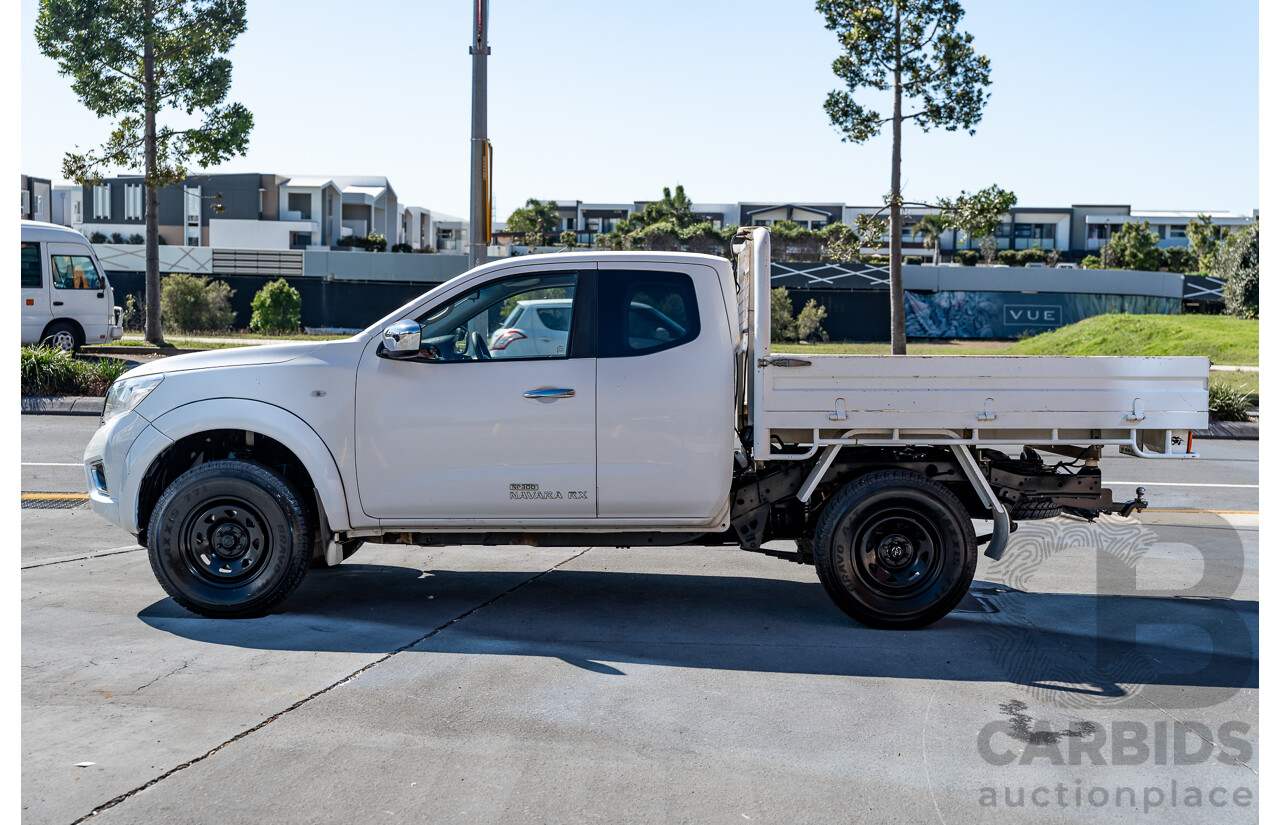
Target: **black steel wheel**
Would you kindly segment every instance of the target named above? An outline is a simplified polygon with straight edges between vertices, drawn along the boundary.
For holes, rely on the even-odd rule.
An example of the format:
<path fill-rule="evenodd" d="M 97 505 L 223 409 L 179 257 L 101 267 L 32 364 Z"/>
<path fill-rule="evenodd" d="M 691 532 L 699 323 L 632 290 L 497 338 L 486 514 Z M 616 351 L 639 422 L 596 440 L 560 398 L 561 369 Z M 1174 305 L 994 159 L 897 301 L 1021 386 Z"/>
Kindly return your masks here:
<path fill-rule="evenodd" d="M 73 323 L 62 321 L 51 324 L 45 331 L 41 343 L 47 346 L 70 352 L 78 352 L 84 342 L 80 331 Z"/>
<path fill-rule="evenodd" d="M 845 486 L 833 496 L 818 519 L 813 544 L 815 564 L 821 583 L 838 606 L 854 619 L 871 627 L 905 629 L 925 627 L 949 613 L 966 594 L 976 569 L 977 547 L 972 523 L 959 499 L 942 485 L 915 472 L 888 469 L 867 474 Z"/>
<path fill-rule="evenodd" d="M 307 512 L 293 486 L 266 466 L 242 460 L 219 460 L 200 465 L 177 478 L 162 495 L 153 511 L 147 533 L 149 558 L 158 582 L 176 602 L 195 613 L 216 618 L 238 618 L 262 615 L 288 597 L 302 581 L 312 556 Z"/>

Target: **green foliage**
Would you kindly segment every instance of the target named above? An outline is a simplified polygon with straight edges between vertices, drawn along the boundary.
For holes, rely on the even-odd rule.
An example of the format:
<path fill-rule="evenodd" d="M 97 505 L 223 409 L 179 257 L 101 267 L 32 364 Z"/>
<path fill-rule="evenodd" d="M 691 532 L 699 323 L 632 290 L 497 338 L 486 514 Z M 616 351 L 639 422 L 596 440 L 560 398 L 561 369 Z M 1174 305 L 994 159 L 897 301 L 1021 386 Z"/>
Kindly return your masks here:
<path fill-rule="evenodd" d="M 264 285 L 255 295 L 251 304 L 252 313 L 249 327 L 255 331 L 273 333 L 295 332 L 300 328 L 301 298 L 298 290 L 289 284 L 283 277 Z"/>
<path fill-rule="evenodd" d="M 914 226 L 912 232 L 912 238 L 921 238 L 924 244 L 931 252 L 933 262 L 940 259 L 940 245 L 942 236 L 949 226 L 945 215 L 941 213 L 930 213 L 921 217 Z"/>
<path fill-rule="evenodd" d="M 1000 263 L 1011 267 L 1020 265 L 1018 259 L 1018 253 L 1014 250 L 1001 250 L 998 254 L 997 258 Z"/>
<path fill-rule="evenodd" d="M 883 92 L 892 89 L 894 69 L 901 70 L 903 100 L 912 101 L 916 112 L 902 117 L 914 121 L 924 130 L 939 127 L 952 131 L 962 128 L 973 134 L 989 94 L 985 90 L 990 83 L 990 61 L 972 48 L 973 36 L 956 28 L 964 12 L 957 0 L 918 0 L 909 4 L 886 0 L 817 0 L 817 10 L 824 16 L 826 28 L 836 33 L 841 50 L 831 69 L 847 88 L 830 92 L 824 109 L 845 140 L 860 144 L 876 136 L 887 119 L 876 111 L 856 101 L 854 95 L 861 90 Z"/>
<path fill-rule="evenodd" d="M 1101 259 L 1095 255 L 1088 255 L 1081 261 L 1082 268 L 1087 269 L 1101 269 Z"/>
<path fill-rule="evenodd" d="M 165 277 L 162 283 L 160 300 L 163 315 L 171 326 L 181 331 L 221 330 L 229 328 L 234 318 L 234 312 L 229 303 L 234 292 L 227 283 L 185 273 L 174 273 Z"/>
<path fill-rule="evenodd" d="M 827 316 L 827 310 L 818 304 L 816 299 L 810 299 L 795 320 L 795 333 L 799 340 L 807 342 L 828 341 L 828 335 L 822 327 L 822 322 Z"/>
<path fill-rule="evenodd" d="M 254 118 L 240 103 L 223 104 L 231 84 L 231 63 L 223 56 L 246 29 L 244 0 L 200 0 L 146 4 L 116 0 L 41 0 L 34 33 L 42 54 L 57 61 L 60 74 L 72 78 L 72 90 L 95 116 L 119 118 L 106 143 L 97 152 L 68 152 L 63 160 L 63 175 L 82 184 L 95 182 L 107 168 L 145 169 L 145 185 L 156 189 L 183 180 L 190 159 L 207 168 L 245 152 Z M 158 115 L 165 109 L 177 110 L 180 126 L 157 121 L 155 131 L 155 163 L 148 168 L 146 125 L 147 110 Z M 153 63 L 150 82 L 143 59 L 149 42 Z M 194 114 L 203 113 L 203 123 L 192 124 Z"/>
<path fill-rule="evenodd" d="M 506 224 L 506 231 L 523 236 L 523 246 L 545 246 L 547 236 L 555 232 L 559 222 L 558 204 L 554 201 L 542 202 L 533 198 L 526 200 L 525 206 L 514 210 L 508 218 Z"/>
<path fill-rule="evenodd" d="M 828 225 L 821 230 L 823 245 L 823 258 L 835 262 L 851 262 L 859 259 L 860 255 L 861 243 L 858 234 L 849 226 L 839 221 Z"/>
<path fill-rule="evenodd" d="M 358 248 L 365 251 L 382 252 L 387 250 L 386 236 L 380 233 L 371 233 L 366 236 L 356 236 L 352 235 L 343 237 L 338 240 L 337 245 L 341 247 L 349 247 Z"/>
<path fill-rule="evenodd" d="M 1217 251 L 1218 245 L 1223 236 L 1223 228 L 1214 225 L 1210 216 L 1202 213 L 1188 222 L 1186 233 L 1191 251 L 1196 257 L 1198 271 L 1210 271 L 1213 265 L 1214 257 Z"/>
<path fill-rule="evenodd" d="M 408 243 L 399 243 L 392 245 L 391 252 L 396 253 L 412 253 L 414 250 L 412 244 Z"/>
<path fill-rule="evenodd" d="M 994 184 L 974 193 L 963 191 L 955 199 L 941 198 L 938 203 L 947 215 L 947 223 L 964 237 L 986 239 L 992 236 L 1006 214 L 1017 204 L 1017 195 Z"/>
<path fill-rule="evenodd" d="M 965 266 L 976 266 L 979 259 L 979 253 L 974 250 L 957 250 L 953 256 L 954 261 Z"/>
<path fill-rule="evenodd" d="M 117 232 L 113 232 L 110 237 L 110 243 L 115 244 L 122 244 L 125 242 L 123 237 L 121 233 Z"/>
<path fill-rule="evenodd" d="M 1025 267 L 1029 263 L 1045 263 L 1047 256 L 1045 250 L 1033 248 L 1016 251 L 1016 265 Z"/>
<path fill-rule="evenodd" d="M 1198 271 L 1198 257 L 1194 251 L 1187 247 L 1171 247 L 1161 251 L 1161 264 L 1171 272 L 1180 273 L 1190 273 Z"/>
<path fill-rule="evenodd" d="M 1259 224 L 1255 221 L 1239 231 L 1231 234 L 1222 242 L 1213 258 L 1212 276 L 1224 280 L 1223 292 L 1226 313 L 1239 318 L 1259 318 Z"/>
<path fill-rule="evenodd" d="M 131 367 L 127 362 L 111 358 L 76 358 L 70 352 L 50 347 L 21 347 L 20 385 L 21 394 L 34 396 L 71 395 L 104 396 L 111 383 Z"/>
<path fill-rule="evenodd" d="M 1147 271 L 1155 271 L 1159 267 L 1158 235 L 1150 229 L 1150 221 L 1126 222 L 1117 232 L 1113 232 L 1105 250 L 1114 256 L 1114 265 L 1105 268 L 1114 268 Z"/>
<path fill-rule="evenodd" d="M 132 244 L 141 244 L 145 243 L 145 238 L 142 234 L 134 233 L 127 237 L 127 243 Z"/>
<path fill-rule="evenodd" d="M 103 244 L 107 242 L 107 236 L 103 233 L 99 231 L 95 231 L 88 237 L 91 244 Z"/>
<path fill-rule="evenodd" d="M 134 294 L 127 294 L 122 309 L 122 325 L 125 331 L 142 331 L 145 323 L 145 309 Z"/>
<path fill-rule="evenodd" d="M 1224 421 L 1249 421 L 1249 412 L 1253 406 L 1248 394 L 1231 385 L 1224 382 L 1215 380 L 1210 382 L 1209 393 L 1209 411 L 1211 420 Z"/>
<path fill-rule="evenodd" d="M 923 258 L 920 256 L 904 256 L 903 261 L 904 265 L 923 265 Z"/>
<path fill-rule="evenodd" d="M 415 251 L 422 254 L 437 254 L 437 249 L 432 245 L 427 245 Z"/>
<path fill-rule="evenodd" d="M 560 245 L 568 249 L 574 249 L 577 245 L 577 233 L 571 230 L 566 230 L 560 233 L 559 240 Z"/>
<path fill-rule="evenodd" d="M 1218 315 L 1146 315 L 1110 314 L 1090 317 L 1076 323 L 1020 341 L 1008 350 L 1009 354 L 1026 355 L 1124 355 L 1147 356 L 1207 356 L 1216 364 L 1255 365 L 1259 363 L 1259 322 Z"/>
<path fill-rule="evenodd" d="M 771 323 L 771 341 L 797 341 L 797 334 L 796 323 L 792 316 L 793 310 L 792 304 L 788 291 L 785 287 L 772 288 L 770 295 Z"/>

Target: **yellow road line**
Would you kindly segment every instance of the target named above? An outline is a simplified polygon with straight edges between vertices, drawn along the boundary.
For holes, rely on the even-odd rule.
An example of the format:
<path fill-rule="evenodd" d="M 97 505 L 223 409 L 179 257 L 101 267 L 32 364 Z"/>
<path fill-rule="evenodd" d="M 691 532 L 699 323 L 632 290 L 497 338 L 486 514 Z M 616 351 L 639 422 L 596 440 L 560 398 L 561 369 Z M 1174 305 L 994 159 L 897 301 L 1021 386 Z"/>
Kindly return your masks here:
<path fill-rule="evenodd" d="M 23 493 L 20 497 L 24 500 L 87 500 L 89 496 L 83 493 Z"/>

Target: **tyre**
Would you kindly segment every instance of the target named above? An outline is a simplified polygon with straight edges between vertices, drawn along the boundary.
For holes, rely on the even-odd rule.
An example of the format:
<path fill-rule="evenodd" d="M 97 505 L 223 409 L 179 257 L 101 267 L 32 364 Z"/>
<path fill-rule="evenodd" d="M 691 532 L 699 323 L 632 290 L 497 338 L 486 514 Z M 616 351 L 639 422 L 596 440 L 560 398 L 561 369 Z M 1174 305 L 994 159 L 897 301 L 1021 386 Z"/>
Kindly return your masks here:
<path fill-rule="evenodd" d="M 1017 521 L 1045 519 L 1055 517 L 1062 513 L 1063 507 L 1049 500 L 1041 499 L 1025 499 L 1010 507 L 1010 518 Z"/>
<path fill-rule="evenodd" d="M 927 626 L 949 613 L 962 600 L 973 578 L 978 557 L 973 525 L 960 500 L 943 486 L 919 474 L 901 469 L 872 472 L 843 487 L 827 504 L 817 522 L 813 544 L 815 564 L 820 581 L 835 603 L 847 614 L 863 624 L 876 628 L 909 629 Z"/>
<path fill-rule="evenodd" d="M 41 344 L 71 352 L 79 351 L 83 343 L 80 330 L 73 324 L 66 322 L 57 322 L 47 327 Z"/>
<path fill-rule="evenodd" d="M 261 464 L 238 460 L 218 460 L 195 467 L 175 480 L 160 498 L 152 514 L 147 532 L 149 560 L 158 582 L 176 602 L 194 613 L 215 618 L 241 618 L 263 615 L 289 596 L 302 581 L 312 556 L 307 510 L 293 485 Z"/>

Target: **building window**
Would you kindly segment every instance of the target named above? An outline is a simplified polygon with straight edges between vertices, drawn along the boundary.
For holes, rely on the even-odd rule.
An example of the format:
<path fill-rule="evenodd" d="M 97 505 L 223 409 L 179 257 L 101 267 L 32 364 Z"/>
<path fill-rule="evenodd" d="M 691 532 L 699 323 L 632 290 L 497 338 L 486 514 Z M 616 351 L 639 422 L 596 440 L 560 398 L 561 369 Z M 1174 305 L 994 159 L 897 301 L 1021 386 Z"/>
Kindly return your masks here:
<path fill-rule="evenodd" d="M 258 190 L 258 210 L 260 219 L 265 209 L 265 189 L 260 187 Z"/>
<path fill-rule="evenodd" d="M 288 198 L 288 210 L 299 214 L 301 220 L 311 220 L 311 203 L 312 199 L 310 193 L 289 193 Z"/>
<path fill-rule="evenodd" d="M 99 184 L 92 187 L 93 197 L 93 214 L 95 219 L 110 219 L 110 202 L 111 198 L 110 189 L 110 184 Z"/>
<path fill-rule="evenodd" d="M 124 184 L 124 219 L 129 220 L 142 220 L 144 216 L 143 197 L 143 186 L 139 184 Z"/>
<path fill-rule="evenodd" d="M 1167 238 L 1186 238 L 1186 225 L 1170 225 L 1168 227 Z"/>

